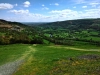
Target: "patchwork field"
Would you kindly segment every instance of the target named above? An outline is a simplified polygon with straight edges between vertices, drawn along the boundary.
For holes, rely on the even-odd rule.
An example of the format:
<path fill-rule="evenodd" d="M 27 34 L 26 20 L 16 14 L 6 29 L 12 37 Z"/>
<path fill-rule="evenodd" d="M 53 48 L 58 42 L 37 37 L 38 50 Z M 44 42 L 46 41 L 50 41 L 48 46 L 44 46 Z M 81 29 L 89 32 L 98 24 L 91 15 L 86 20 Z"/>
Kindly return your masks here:
<path fill-rule="evenodd" d="M 82 46 L 78 47 L 74 46 L 70 46 L 52 45 L 36 45 L 38 44 L 31 45 L 19 44 L 15 44 L 13 45 L 6 45 L 0 46 L 0 75 L 100 75 L 100 47 L 93 46 L 89 47 Z"/>

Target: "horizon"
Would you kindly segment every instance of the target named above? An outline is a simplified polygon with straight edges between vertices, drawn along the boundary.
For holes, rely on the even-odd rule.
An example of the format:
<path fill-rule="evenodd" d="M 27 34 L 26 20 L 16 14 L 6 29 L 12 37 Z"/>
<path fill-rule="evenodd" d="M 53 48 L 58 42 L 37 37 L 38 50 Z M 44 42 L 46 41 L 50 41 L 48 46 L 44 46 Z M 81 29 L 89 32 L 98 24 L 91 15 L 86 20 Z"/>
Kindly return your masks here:
<path fill-rule="evenodd" d="M 96 18 L 100 18 L 100 1 L 98 0 L 72 0 L 68 1 L 64 0 L 52 0 L 54 1 L 50 0 L 47 1 L 43 0 L 24 0 L 16 1 L 10 0 L 8 1 L 4 0 L 0 0 L 0 19 L 3 19 L 8 21 L 19 22 L 37 22 L 35 23 L 40 22 L 54 22 L 61 21 L 70 20 L 83 19 Z"/>
<path fill-rule="evenodd" d="M 75 19 L 69 20 L 57 21 L 53 21 L 56 22 L 60 22 L 67 21 L 80 20 L 89 20 L 96 19 L 100 19 L 100 18 L 83 18 L 81 19 Z M 52 22 L 33 22 L 27 21 L 29 22 L 19 22 L 20 23 L 24 23 L 22 24 L 27 23 L 54 23 Z M 0 19 L 1 20 L 3 20 L 13 22 L 17 22 L 19 21 L 13 21 L 2 19 Z"/>

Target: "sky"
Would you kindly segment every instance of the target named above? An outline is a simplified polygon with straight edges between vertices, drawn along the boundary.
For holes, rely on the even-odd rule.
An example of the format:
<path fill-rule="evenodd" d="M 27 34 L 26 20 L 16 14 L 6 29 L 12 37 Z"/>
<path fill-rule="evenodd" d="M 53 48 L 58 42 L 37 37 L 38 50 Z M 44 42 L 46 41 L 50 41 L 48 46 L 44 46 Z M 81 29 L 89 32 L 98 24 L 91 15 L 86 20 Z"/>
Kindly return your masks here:
<path fill-rule="evenodd" d="M 25 22 L 53 22 L 58 21 L 71 20 L 76 19 L 93 18 L 100 18 L 100 0 L 0 0 L 0 19 L 8 20 L 8 21 Z"/>

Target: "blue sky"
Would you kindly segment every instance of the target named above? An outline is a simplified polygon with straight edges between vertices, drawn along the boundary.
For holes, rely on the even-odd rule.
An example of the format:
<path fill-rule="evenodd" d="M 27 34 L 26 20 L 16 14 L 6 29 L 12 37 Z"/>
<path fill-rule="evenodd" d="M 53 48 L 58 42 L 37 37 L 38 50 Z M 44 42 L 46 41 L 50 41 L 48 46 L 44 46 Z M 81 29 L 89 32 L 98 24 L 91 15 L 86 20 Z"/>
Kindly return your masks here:
<path fill-rule="evenodd" d="M 0 0 L 0 19 L 4 19 L 10 21 L 27 22 L 52 22 L 57 21 L 70 20 L 75 19 L 92 18 L 100 18 L 100 0 Z"/>

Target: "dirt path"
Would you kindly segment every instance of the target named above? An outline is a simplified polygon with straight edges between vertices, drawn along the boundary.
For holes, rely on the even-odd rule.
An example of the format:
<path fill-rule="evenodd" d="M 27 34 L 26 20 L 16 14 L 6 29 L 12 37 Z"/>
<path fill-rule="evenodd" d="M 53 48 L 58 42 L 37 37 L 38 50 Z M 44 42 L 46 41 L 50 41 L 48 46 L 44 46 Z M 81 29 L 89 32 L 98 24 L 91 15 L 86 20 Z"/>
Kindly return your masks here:
<path fill-rule="evenodd" d="M 77 50 L 82 51 L 96 51 L 100 52 L 100 49 L 83 49 L 71 47 L 64 47 L 67 49 Z"/>
<path fill-rule="evenodd" d="M 68 47 L 56 46 L 50 46 L 48 47 L 60 48 L 64 48 L 73 50 L 86 51 L 95 51 L 100 52 L 100 49 L 85 49 L 72 47 Z"/>
<path fill-rule="evenodd" d="M 24 53 L 23 53 L 22 57 L 21 57 L 15 61 L 14 62 L 10 62 L 1 66 L 0 67 L 0 75 L 12 75 L 15 71 L 16 73 L 16 71 L 21 64 L 24 63 L 26 57 L 32 53 L 30 52 L 35 52 L 36 50 L 30 46 L 29 45 L 29 50 L 28 50 Z"/>

